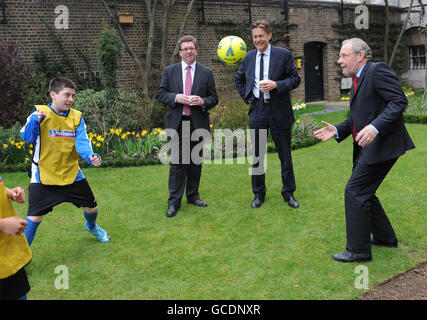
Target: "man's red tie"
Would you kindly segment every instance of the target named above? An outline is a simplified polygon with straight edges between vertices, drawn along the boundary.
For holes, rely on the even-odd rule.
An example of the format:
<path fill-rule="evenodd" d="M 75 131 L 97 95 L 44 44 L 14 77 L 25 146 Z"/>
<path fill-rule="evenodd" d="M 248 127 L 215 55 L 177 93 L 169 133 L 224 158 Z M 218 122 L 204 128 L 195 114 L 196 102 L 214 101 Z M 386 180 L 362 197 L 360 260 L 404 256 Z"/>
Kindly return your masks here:
<path fill-rule="evenodd" d="M 356 90 L 358 79 L 358 78 L 356 75 L 353 79 L 353 97 L 354 95 L 354 94 Z M 356 143 L 356 137 L 357 133 L 356 132 L 355 126 L 353 123 L 353 133 L 354 143 Z"/>
<path fill-rule="evenodd" d="M 191 72 L 191 65 L 188 65 L 186 69 L 187 69 L 186 79 L 185 86 L 185 94 L 186 96 L 190 96 L 191 94 L 192 83 Z M 184 105 L 183 112 L 186 114 L 184 115 L 190 116 L 191 114 L 191 109 L 189 105 Z"/>

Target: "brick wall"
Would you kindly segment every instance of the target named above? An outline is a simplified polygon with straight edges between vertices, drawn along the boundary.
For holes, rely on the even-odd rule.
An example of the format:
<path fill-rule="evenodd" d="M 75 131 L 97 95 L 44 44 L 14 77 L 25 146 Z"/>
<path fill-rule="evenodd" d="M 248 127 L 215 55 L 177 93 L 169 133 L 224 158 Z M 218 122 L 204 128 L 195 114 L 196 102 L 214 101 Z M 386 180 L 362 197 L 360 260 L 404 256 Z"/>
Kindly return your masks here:
<path fill-rule="evenodd" d="M 60 0 L 5 0 L 7 24 L 0 24 L 0 37 L 8 42 L 17 42 L 23 45 L 26 62 L 31 65 L 38 47 L 44 47 L 51 60 L 61 60 L 60 52 L 53 42 L 43 21 L 53 26 L 57 15 L 54 11 L 58 5 L 66 5 L 69 11 L 69 29 L 54 31 L 62 38 L 67 53 L 75 65 L 77 72 L 87 71 L 86 65 L 76 52 L 75 47 L 82 49 L 89 57 L 94 70 L 99 71 L 96 52 L 97 42 L 104 27 L 111 26 L 111 22 L 100 1 Z M 340 92 L 336 62 L 338 55 L 336 36 L 331 27 L 331 23 L 339 21 L 338 4 L 289 0 L 289 21 L 297 25 L 290 32 L 291 36 L 289 45 L 295 58 L 304 56 L 304 44 L 313 41 L 322 42 L 324 46 L 324 95 L 327 100 L 339 99 Z M 204 7 L 205 24 L 202 23 L 201 1 L 196 1 L 185 32 L 193 35 L 199 40 L 199 61 L 213 69 L 219 93 L 221 99 L 238 96 L 234 88 L 233 76 L 237 68 L 223 65 L 216 57 L 217 42 L 227 34 L 218 34 L 211 22 L 226 20 L 241 22 L 248 21 L 247 2 L 241 1 L 221 1 L 205 0 Z M 124 25 L 123 30 L 132 48 L 143 61 L 145 54 L 148 21 L 144 1 L 130 0 L 126 1 L 117 1 L 119 12 L 131 12 L 134 16 L 134 24 Z M 260 1 L 252 0 L 252 21 L 263 18 L 273 21 L 283 21 L 283 1 Z M 178 32 L 189 1 L 178 0 L 170 15 L 167 49 L 171 56 Z M 159 4 L 156 17 L 156 40 L 153 52 L 153 67 L 155 71 L 150 80 L 156 87 L 160 80 L 161 69 L 159 64 L 160 50 L 161 26 L 164 10 L 161 4 Z M 125 51 L 120 62 L 120 84 L 127 89 L 134 89 L 134 66 L 132 60 Z M 304 100 L 305 91 L 304 82 L 304 67 L 298 71 L 303 81 L 298 89 L 293 92 L 293 96 Z M 370 21 L 383 18 L 382 8 L 370 7 Z M 344 13 L 345 21 L 354 21 L 354 6 L 347 6 Z M 236 34 L 250 39 L 250 29 L 245 35 Z M 252 43 L 247 43 L 248 47 L 252 47 Z M 399 12 L 394 16 L 399 18 Z M 114 2 L 108 1 L 110 5 Z"/>

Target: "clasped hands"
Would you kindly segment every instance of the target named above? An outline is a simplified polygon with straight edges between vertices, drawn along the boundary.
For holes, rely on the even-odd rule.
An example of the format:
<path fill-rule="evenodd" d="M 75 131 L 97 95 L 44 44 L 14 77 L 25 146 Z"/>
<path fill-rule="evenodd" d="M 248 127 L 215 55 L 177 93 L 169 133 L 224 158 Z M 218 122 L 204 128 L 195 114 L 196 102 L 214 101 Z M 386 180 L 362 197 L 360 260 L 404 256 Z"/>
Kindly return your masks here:
<path fill-rule="evenodd" d="M 184 94 L 177 94 L 176 97 L 176 102 L 179 103 L 186 105 L 197 106 L 203 106 L 204 104 L 204 100 L 199 96 L 194 95 L 188 96 Z"/>
<path fill-rule="evenodd" d="M 364 147 L 368 145 L 376 138 L 377 134 L 371 126 L 367 125 L 356 135 L 356 142 L 359 146 Z M 324 127 L 318 130 L 313 133 L 319 140 L 325 141 L 331 138 L 336 137 L 337 133 L 336 128 L 332 125 L 327 122 L 321 121 Z"/>

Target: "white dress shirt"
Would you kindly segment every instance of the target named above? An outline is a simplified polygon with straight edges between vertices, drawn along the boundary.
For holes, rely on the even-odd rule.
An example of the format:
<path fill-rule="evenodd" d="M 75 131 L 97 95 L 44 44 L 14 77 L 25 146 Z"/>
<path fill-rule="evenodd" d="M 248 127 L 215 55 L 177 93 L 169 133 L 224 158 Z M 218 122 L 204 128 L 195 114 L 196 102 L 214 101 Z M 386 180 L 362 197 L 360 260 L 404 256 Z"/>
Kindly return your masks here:
<path fill-rule="evenodd" d="M 260 63 L 261 53 L 258 49 L 257 51 L 255 65 L 255 84 L 252 91 L 254 95 L 258 100 L 259 96 L 259 85 Z M 267 49 L 264 52 L 263 63 L 264 65 L 263 80 L 269 79 L 268 78 L 269 65 L 271 53 L 271 46 L 269 45 Z M 270 96 L 269 92 L 265 92 L 264 95 L 264 100 L 266 100 L 270 99 Z"/>

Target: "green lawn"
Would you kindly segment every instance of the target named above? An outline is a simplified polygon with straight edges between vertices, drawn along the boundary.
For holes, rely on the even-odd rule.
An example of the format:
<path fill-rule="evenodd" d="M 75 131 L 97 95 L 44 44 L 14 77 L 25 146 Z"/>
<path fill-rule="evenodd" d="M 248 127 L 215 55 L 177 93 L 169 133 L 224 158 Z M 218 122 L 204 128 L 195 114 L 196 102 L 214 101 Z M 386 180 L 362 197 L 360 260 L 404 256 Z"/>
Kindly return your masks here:
<path fill-rule="evenodd" d="M 99 224 L 109 231 L 112 240 L 106 244 L 99 243 L 83 228 L 84 220 L 82 211 L 69 204 L 62 204 L 46 216 L 39 229 L 32 246 L 33 260 L 27 269 L 32 289 L 27 298 L 33 299 L 351 299 L 366 292 L 355 288 L 357 263 L 343 264 L 333 261 L 330 255 L 345 250 L 344 188 L 351 171 L 352 151 L 351 138 L 340 144 L 330 141 L 294 151 L 293 156 L 297 187 L 296 198 L 302 206 L 296 210 L 289 208 L 281 197 L 280 164 L 276 154 L 268 154 L 267 182 L 267 200 L 260 209 L 250 209 L 250 203 L 253 197 L 250 186 L 249 165 L 204 164 L 200 191 L 202 199 L 209 204 L 209 208 L 198 208 L 183 201 L 181 209 L 175 218 L 166 218 L 168 166 L 154 166 L 123 168 L 87 168 L 84 172 L 95 193 L 100 209 Z M 426 260 L 427 238 L 426 209 L 427 171 L 424 164 L 427 157 L 426 125 L 411 124 L 407 126 L 417 148 L 401 157 L 379 189 L 378 194 L 398 236 L 400 248 L 396 249 L 373 247 L 373 262 L 365 263 L 369 271 L 369 288 Z M 69 271 L 69 289 L 61 290 L 55 289 L 55 279 L 62 274 L 55 274 L 55 267 L 65 265 Z M 7 186 L 27 186 L 28 178 L 25 173 L 1 173 Z M 333 123 L 345 117 L 345 111 L 332 114 L 316 115 L 316 119 L 324 119 Z M 25 216 L 26 205 L 16 205 L 19 216 Z"/>

